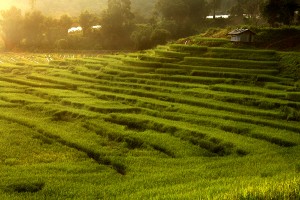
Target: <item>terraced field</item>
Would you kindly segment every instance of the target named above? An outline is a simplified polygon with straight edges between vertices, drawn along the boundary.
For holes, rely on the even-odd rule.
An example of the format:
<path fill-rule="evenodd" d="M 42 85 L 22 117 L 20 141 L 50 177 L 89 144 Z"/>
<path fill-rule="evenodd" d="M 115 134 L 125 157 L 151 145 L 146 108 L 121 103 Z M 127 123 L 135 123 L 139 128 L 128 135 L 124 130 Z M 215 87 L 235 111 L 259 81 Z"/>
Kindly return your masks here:
<path fill-rule="evenodd" d="M 0 144 L 0 166 L 1 172 L 0 195 L 2 199 L 200 199 L 299 199 L 300 195 L 300 90 L 295 79 L 280 76 L 278 52 L 262 50 L 243 50 L 182 45 L 170 45 L 139 53 L 122 54 L 116 55 L 0 54 Z"/>

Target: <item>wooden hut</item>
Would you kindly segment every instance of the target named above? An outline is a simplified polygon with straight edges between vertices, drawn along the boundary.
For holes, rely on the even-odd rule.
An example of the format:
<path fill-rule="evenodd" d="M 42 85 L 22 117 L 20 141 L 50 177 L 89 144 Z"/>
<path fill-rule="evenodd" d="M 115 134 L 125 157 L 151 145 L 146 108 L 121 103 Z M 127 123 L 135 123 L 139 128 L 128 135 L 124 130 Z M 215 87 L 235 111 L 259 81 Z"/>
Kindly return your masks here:
<path fill-rule="evenodd" d="M 235 29 L 237 30 L 233 30 L 227 34 L 231 36 L 231 41 L 234 42 L 254 42 L 254 37 L 256 34 L 250 30 L 248 29 Z"/>

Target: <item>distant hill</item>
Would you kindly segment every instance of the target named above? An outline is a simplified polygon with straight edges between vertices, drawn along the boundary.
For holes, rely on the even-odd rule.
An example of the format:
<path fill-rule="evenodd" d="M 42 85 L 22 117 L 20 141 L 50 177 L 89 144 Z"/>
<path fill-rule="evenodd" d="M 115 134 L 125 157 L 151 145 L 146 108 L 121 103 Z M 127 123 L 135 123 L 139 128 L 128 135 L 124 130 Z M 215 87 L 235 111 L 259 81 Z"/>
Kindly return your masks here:
<path fill-rule="evenodd" d="M 87 10 L 94 13 L 98 13 L 107 7 L 107 0 L 88 0 L 90 1 L 82 0 L 54 0 L 56 1 L 48 0 L 37 0 L 35 8 L 39 10 L 48 15 L 59 16 L 66 13 L 72 16 L 77 16 L 83 11 Z M 156 0 L 132 0 L 132 10 L 135 11 L 140 10 L 140 13 L 147 15 L 151 14 Z M 15 6 L 25 11 L 31 10 L 30 0 L 7 0 L 4 2 L 0 2 L 0 10 L 4 10 L 10 8 L 11 6 Z"/>

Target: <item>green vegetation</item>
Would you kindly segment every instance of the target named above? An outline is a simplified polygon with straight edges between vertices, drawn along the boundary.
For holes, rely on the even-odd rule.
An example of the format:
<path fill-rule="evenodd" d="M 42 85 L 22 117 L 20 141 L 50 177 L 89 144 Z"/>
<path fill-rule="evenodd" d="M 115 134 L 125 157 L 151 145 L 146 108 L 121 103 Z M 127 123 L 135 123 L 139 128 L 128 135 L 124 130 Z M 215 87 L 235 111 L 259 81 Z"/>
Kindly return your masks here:
<path fill-rule="evenodd" d="M 0 66 L 0 166 L 1 170 L 0 197 L 4 199 L 192 199 L 298 199 L 300 195 L 300 164 L 299 160 L 300 148 L 300 103 L 299 78 L 294 72 L 298 70 L 296 53 L 290 54 L 267 50 L 240 50 L 228 48 L 174 44 L 143 52 L 111 55 L 51 54 L 0 54 L 2 62 Z"/>
<path fill-rule="evenodd" d="M 240 1 L 232 0 L 140 0 L 114 0 L 110 1 L 102 0 L 92 0 L 88 2 L 81 0 L 53 2 L 48 0 L 41 1 L 31 0 L 26 2 L 19 2 L 15 0 L 10 0 L 0 3 L 1 13 L 1 37 L 3 41 L 5 50 L 12 51 L 20 49 L 30 51 L 42 51 L 57 50 L 61 51 L 88 50 L 100 51 L 107 50 L 129 50 L 136 49 L 140 50 L 152 48 L 160 44 L 165 44 L 169 41 L 205 32 L 202 36 L 198 36 L 191 38 L 180 39 L 181 44 L 194 44 L 211 47 L 216 46 L 232 47 L 236 45 L 231 44 L 226 37 L 228 32 L 235 28 L 246 27 L 250 28 L 257 33 L 256 40 L 258 47 L 265 47 L 274 49 L 294 49 L 299 43 L 299 6 L 297 0 L 282 0 L 278 1 L 270 0 L 261 1 L 257 0 L 244 0 Z M 184 51 L 190 53 L 201 53 L 200 48 L 193 47 Z M 264 61 L 263 57 L 253 55 L 250 57 Z M 228 15 L 228 18 L 216 18 L 216 15 Z M 225 28 L 217 33 L 211 28 Z M 217 56 L 214 51 L 207 55 L 208 57 Z M 288 29 L 282 25 L 289 25 Z M 241 55 L 240 59 L 246 58 Z M 213 15 L 212 19 L 207 17 Z M 272 28 L 267 27 L 268 23 Z M 180 48 L 174 46 L 170 48 Z M 76 29 L 79 25 L 81 28 Z"/>

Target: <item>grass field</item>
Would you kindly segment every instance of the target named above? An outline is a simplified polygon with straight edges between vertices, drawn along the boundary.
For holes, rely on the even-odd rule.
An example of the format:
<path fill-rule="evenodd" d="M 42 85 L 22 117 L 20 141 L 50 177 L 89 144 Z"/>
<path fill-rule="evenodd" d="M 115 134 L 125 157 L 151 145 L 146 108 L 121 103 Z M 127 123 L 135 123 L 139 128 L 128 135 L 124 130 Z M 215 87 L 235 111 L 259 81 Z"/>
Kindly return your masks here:
<path fill-rule="evenodd" d="M 40 54 L 0 54 L 0 177 L 0 199 L 167 199 L 300 199 L 300 95 L 299 80 L 295 74 L 288 75 L 288 70 L 283 70 L 284 63 L 291 65 L 287 55 L 276 51 L 250 50 L 182 45 L 177 44 L 137 53 L 112 55 Z M 205 40 L 206 45 L 222 41 Z"/>

